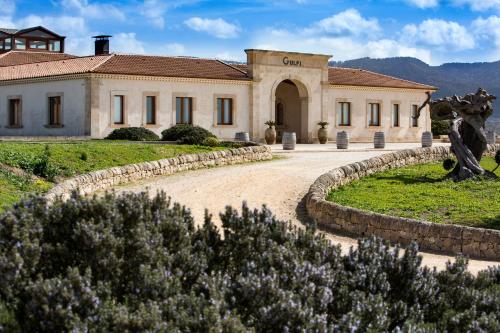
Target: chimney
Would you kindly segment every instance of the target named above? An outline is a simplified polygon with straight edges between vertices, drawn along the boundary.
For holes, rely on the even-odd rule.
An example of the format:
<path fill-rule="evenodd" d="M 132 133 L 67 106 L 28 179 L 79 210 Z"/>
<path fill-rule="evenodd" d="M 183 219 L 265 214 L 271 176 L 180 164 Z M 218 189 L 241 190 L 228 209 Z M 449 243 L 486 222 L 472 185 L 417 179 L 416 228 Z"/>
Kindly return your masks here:
<path fill-rule="evenodd" d="M 107 35 L 100 35 L 91 37 L 95 39 L 95 55 L 108 55 L 109 53 L 109 38 L 113 36 Z"/>

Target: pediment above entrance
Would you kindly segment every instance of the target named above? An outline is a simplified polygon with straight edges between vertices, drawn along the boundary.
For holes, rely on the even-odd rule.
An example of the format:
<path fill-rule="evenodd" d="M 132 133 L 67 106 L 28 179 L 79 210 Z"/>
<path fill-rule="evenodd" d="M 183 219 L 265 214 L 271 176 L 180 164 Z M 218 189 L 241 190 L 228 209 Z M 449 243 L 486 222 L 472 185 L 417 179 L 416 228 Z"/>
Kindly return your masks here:
<path fill-rule="evenodd" d="M 315 54 L 292 52 L 266 50 L 248 49 L 244 51 L 247 53 L 247 61 L 249 68 L 253 65 L 271 66 L 287 68 L 303 68 L 328 69 L 328 60 L 332 57 L 331 55 Z"/>

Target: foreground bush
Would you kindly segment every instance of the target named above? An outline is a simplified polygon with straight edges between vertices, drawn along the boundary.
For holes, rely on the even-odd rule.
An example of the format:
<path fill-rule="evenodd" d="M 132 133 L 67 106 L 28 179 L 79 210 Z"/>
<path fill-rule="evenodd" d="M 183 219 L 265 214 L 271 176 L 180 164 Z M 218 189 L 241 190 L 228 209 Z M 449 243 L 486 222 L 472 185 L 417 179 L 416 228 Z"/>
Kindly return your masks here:
<path fill-rule="evenodd" d="M 129 127 L 125 128 L 121 128 L 115 129 L 105 138 L 111 140 L 119 140 L 140 141 L 156 141 L 160 139 L 155 133 L 148 129 L 140 127 Z"/>
<path fill-rule="evenodd" d="M 251 211 L 244 207 L 241 217 L 229 207 L 222 216 L 222 238 L 208 217 L 201 229 L 196 229 L 189 211 L 178 205 L 170 205 L 163 194 L 151 199 L 146 194 L 117 196 L 108 193 L 103 199 L 75 197 L 65 203 L 57 202 L 49 208 L 41 197 L 24 202 L 0 217 L 0 301 L 6 309 L 0 316 L 5 329 L 29 332 L 145 332 L 238 332 L 249 331 L 265 332 L 332 331 L 365 332 L 393 331 L 416 332 L 451 331 L 498 332 L 500 328 L 500 268 L 492 268 L 474 277 L 466 271 L 466 260 L 460 258 L 441 273 L 423 267 L 414 245 L 401 254 L 399 248 L 391 249 L 379 240 L 371 239 L 360 241 L 357 249 L 344 256 L 311 228 L 306 231 L 293 230 L 289 225 L 275 220 L 267 210 Z"/>
<path fill-rule="evenodd" d="M 175 141 L 183 144 L 202 145 L 205 139 L 216 136 L 207 130 L 201 127 L 187 124 L 179 124 L 167 129 L 162 132 L 162 140 L 167 141 Z"/>

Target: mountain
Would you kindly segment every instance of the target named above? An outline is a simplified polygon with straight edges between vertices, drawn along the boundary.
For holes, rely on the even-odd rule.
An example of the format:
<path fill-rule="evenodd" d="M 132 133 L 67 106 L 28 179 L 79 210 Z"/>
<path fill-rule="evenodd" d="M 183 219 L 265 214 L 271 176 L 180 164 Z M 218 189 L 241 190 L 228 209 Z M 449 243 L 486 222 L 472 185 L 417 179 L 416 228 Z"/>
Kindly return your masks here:
<path fill-rule="evenodd" d="M 364 58 L 340 62 L 330 62 L 331 66 L 366 69 L 372 71 L 409 80 L 432 85 L 439 88 L 438 92 L 432 96 L 435 98 L 454 95 L 461 95 L 474 92 L 480 87 L 484 88 L 491 94 L 497 96 L 499 100 L 494 105 L 495 108 L 500 108 L 500 61 L 488 63 L 448 63 L 438 66 L 431 66 L 415 58 L 406 57 L 380 59 Z M 496 110 L 490 119 L 500 121 L 500 110 Z"/>

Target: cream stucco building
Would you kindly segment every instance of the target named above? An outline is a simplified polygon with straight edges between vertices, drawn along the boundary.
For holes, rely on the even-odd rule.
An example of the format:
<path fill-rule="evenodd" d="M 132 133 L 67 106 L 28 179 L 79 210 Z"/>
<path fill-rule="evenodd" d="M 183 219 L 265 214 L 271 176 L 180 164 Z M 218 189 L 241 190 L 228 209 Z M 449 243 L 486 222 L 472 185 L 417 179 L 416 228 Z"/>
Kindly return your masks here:
<path fill-rule="evenodd" d="M 79 136 L 103 138 L 116 128 L 134 126 L 147 127 L 158 133 L 178 123 L 188 123 L 206 128 L 221 138 L 232 140 L 237 132 L 248 132 L 253 140 L 263 141 L 267 120 L 276 120 L 278 132 L 296 132 L 299 142 L 316 142 L 319 121 L 329 121 L 329 138 L 334 140 L 338 131 L 348 131 L 352 141 L 371 142 L 375 131 L 384 131 L 389 142 L 420 141 L 422 132 L 430 130 L 430 119 L 428 109 L 417 122 L 410 116 L 426 98 L 426 91 L 434 92 L 436 88 L 363 70 L 328 67 L 329 55 L 310 54 L 249 49 L 245 51 L 247 55 L 247 64 L 230 64 L 219 60 L 182 57 L 166 57 L 134 55 L 104 54 L 86 57 L 61 56 L 53 57 L 47 53 L 45 58 L 39 50 L 30 60 L 22 51 L 11 50 L 0 55 L 0 136 Z M 29 59 L 19 62 L 21 56 Z"/>

